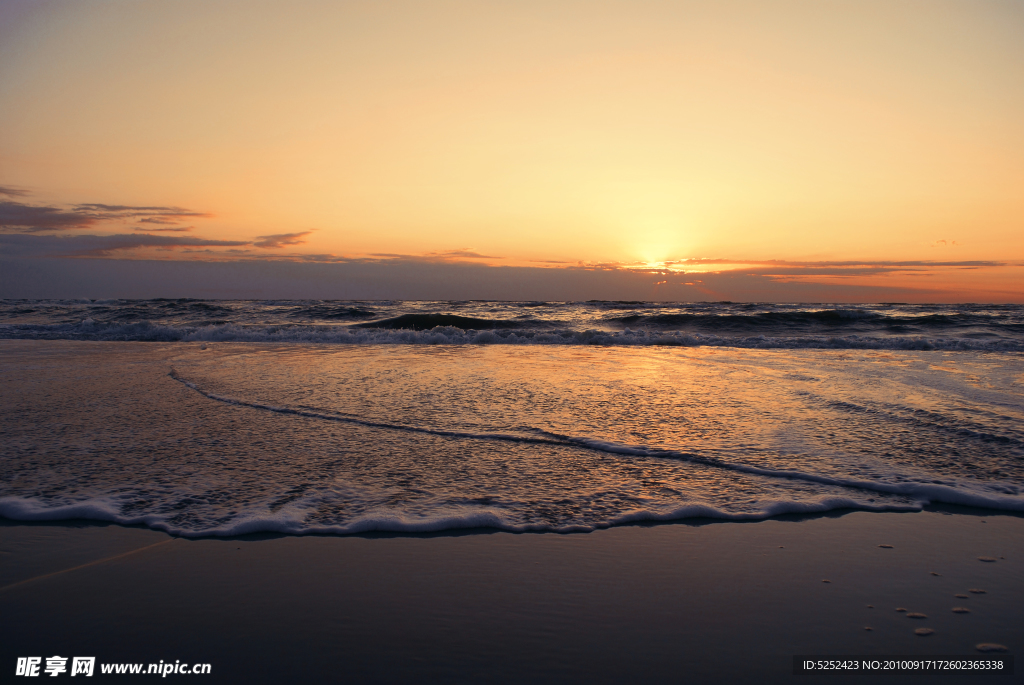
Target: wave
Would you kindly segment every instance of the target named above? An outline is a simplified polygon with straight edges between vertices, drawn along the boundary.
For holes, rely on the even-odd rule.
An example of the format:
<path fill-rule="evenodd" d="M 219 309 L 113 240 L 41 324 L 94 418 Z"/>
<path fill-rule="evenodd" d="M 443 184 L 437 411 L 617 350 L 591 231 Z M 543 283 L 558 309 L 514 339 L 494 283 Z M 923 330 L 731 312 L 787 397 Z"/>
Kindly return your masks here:
<path fill-rule="evenodd" d="M 979 328 L 1016 333 L 1024 333 L 1024 326 L 1015 319 L 999 314 L 975 314 L 967 313 L 925 314 L 909 316 L 891 315 L 865 309 L 827 309 L 816 311 L 773 311 L 745 314 L 692 312 L 648 314 L 631 314 L 605 318 L 610 323 L 633 326 L 684 327 L 708 330 L 762 331 L 767 329 L 784 330 L 798 330 L 802 328 L 852 328 L 890 332 L 917 329 L 952 329 Z"/>
<path fill-rule="evenodd" d="M 772 478 L 799 480 L 825 485 L 846 487 L 892 495 L 902 495 L 914 497 L 923 505 L 933 503 L 954 504 L 1009 511 L 1024 511 L 1024 497 L 1006 493 L 1007 486 L 999 485 L 990 492 L 980 492 L 932 482 L 905 481 L 893 483 L 829 476 L 794 470 L 780 470 L 727 461 L 716 457 L 687 452 L 612 442 L 586 437 L 564 435 L 530 427 L 519 434 L 461 431 L 369 420 L 358 417 L 320 410 L 273 405 L 234 398 L 212 393 L 185 379 L 172 369 L 169 376 L 211 400 L 255 409 L 296 415 L 309 418 L 358 424 L 363 426 L 460 438 L 560 445 L 594 450 L 617 455 L 674 459 L 716 468 Z"/>
<path fill-rule="evenodd" d="M 369 318 L 377 315 L 375 311 L 369 308 L 348 306 L 320 305 L 302 307 L 288 313 L 288 317 L 327 320 L 340 320 Z"/>
<path fill-rule="evenodd" d="M 29 339 L 140 340 L 230 339 L 254 342 L 269 339 L 294 342 L 313 341 L 355 344 L 417 344 L 421 340 L 403 336 L 365 336 L 347 328 L 430 334 L 429 343 L 484 344 L 733 345 L 743 347 L 835 347 L 895 349 L 1019 349 L 1024 346 L 1024 307 L 1017 305 L 815 305 L 735 303 L 682 303 L 621 301 L 555 302 L 310 300 L 236 301 L 224 300 L 158 299 L 154 300 L 0 300 L 0 337 Z M 967 340 L 1012 341 L 1018 345 L 968 344 Z M 871 339 L 901 342 L 864 342 Z M 492 331 L 497 337 L 478 335 Z"/>
<path fill-rule="evenodd" d="M 553 345 L 724 347 L 760 349 L 815 349 L 980 351 L 991 352 L 1024 352 L 1024 341 L 1004 338 L 987 338 L 903 336 L 884 337 L 864 335 L 732 336 L 679 331 L 654 331 L 625 329 L 620 331 L 522 328 L 466 329 L 449 325 L 423 329 L 381 327 L 379 322 L 352 326 L 326 325 L 242 325 L 234 323 L 215 323 L 197 326 L 173 326 L 142 321 L 126 323 L 98 321 L 89 317 L 81 322 L 58 324 L 0 324 L 0 339 L 76 340 L 93 341 L 300 343 L 363 345 Z"/>
<path fill-rule="evenodd" d="M 520 328 L 522 323 L 508 320 L 478 318 L 447 314 L 405 314 L 396 317 L 355 325 L 362 328 L 398 329 L 402 330 L 423 331 L 449 327 L 467 331 Z"/>

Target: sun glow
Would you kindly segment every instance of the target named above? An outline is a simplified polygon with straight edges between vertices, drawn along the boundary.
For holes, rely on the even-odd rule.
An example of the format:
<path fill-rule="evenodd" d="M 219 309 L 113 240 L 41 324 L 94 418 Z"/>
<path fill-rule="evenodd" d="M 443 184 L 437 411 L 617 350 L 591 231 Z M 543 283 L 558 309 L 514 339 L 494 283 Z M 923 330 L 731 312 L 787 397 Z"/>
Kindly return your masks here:
<path fill-rule="evenodd" d="M 680 259 L 686 250 L 683 244 L 683 230 L 678 221 L 662 219 L 648 221 L 634 228 L 633 238 L 634 242 L 630 254 L 641 263 L 641 268 L 659 269 L 666 268 L 666 264 Z"/>
<path fill-rule="evenodd" d="M 936 0 L 926 5 L 867 0 L 855 3 L 665 2 L 641 0 L 435 4 L 302 1 L 296 4 L 245 0 L 131 0 L 31 3 L 15 18 L 0 0 L 0 99 L 20 105 L 0 109 L 0 232 L 33 232 L 33 250 L 67 256 L 71 244 L 56 235 L 80 241 L 74 254 L 136 259 L 341 261 L 391 259 L 552 268 L 609 267 L 668 272 L 777 268 L 776 277 L 795 278 L 798 264 L 864 261 L 857 278 L 889 289 L 891 261 L 945 264 L 953 292 L 966 298 L 967 279 L 1019 298 L 1019 276 L 980 276 L 979 263 L 1024 264 L 1024 99 L 1016 96 L 1024 79 L 1024 13 L 1019 2 Z M 908 288 L 936 287 L 918 274 L 902 282 Z M 840 278 L 819 264 L 812 276 Z"/>

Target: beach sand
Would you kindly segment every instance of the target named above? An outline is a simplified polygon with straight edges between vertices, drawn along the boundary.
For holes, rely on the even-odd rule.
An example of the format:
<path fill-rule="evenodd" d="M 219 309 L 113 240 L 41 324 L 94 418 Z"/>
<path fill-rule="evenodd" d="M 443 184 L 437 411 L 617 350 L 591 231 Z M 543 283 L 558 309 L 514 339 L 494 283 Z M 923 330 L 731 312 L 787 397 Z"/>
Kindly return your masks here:
<path fill-rule="evenodd" d="M 569 535 L 474 531 L 442 535 L 317 536 L 184 539 L 142 528 L 74 522 L 60 524 L 0 522 L 0 607 L 4 677 L 13 675 L 17 656 L 96 656 L 98 662 L 210 662 L 212 671 L 201 682 L 250 683 L 321 682 L 658 682 L 729 683 L 932 682 L 1007 682 L 1016 676 L 993 674 L 937 675 L 793 674 L 793 655 L 977 655 L 978 643 L 1000 643 L 1013 655 L 1024 641 L 1024 518 L 974 510 L 943 509 L 912 513 L 837 512 L 826 516 L 745 522 L 696 521 L 652 526 L 629 526 Z M 935 632 L 924 638 L 914 633 L 925 626 Z"/>

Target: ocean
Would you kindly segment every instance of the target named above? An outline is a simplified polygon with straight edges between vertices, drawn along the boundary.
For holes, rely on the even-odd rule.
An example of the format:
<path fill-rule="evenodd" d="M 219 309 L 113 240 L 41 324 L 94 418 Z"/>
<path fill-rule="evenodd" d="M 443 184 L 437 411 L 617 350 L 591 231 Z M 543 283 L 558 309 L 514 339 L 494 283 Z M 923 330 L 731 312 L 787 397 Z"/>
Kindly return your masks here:
<path fill-rule="evenodd" d="M 160 300 L 0 301 L 0 460 L 0 517 L 21 521 L 84 519 L 141 525 L 192 538 L 266 532 L 289 534 L 410 533 L 479 529 L 574 533 L 627 524 L 701 518 L 742 520 L 846 510 L 911 511 L 934 505 L 960 505 L 996 511 L 1024 512 L 1024 305 L 874 305 L 605 302 L 246 301 Z"/>

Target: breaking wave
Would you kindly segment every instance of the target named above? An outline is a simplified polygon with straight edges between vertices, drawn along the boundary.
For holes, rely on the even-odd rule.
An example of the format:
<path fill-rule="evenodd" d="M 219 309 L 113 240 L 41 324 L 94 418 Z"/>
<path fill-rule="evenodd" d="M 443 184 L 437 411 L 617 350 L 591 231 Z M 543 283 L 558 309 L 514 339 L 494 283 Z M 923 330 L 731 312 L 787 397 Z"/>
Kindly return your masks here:
<path fill-rule="evenodd" d="M 477 328 L 440 325 L 428 328 L 423 317 L 403 327 L 393 320 L 348 326 L 290 325 L 259 326 L 224 323 L 196 326 L 177 326 L 157 324 L 148 321 L 107 323 L 89 318 L 76 323 L 56 324 L 0 324 L 0 338 L 17 339 L 105 341 L 299 343 L 362 345 L 595 345 L 618 346 L 717 346 L 762 349 L 868 349 L 891 350 L 962 350 L 1024 352 L 1024 341 L 1004 338 L 930 337 L 919 336 L 887 337 L 864 335 L 737 336 L 706 334 L 676 330 L 612 330 L 551 328 L 546 330 L 512 327 L 517 323 L 501 321 Z"/>

